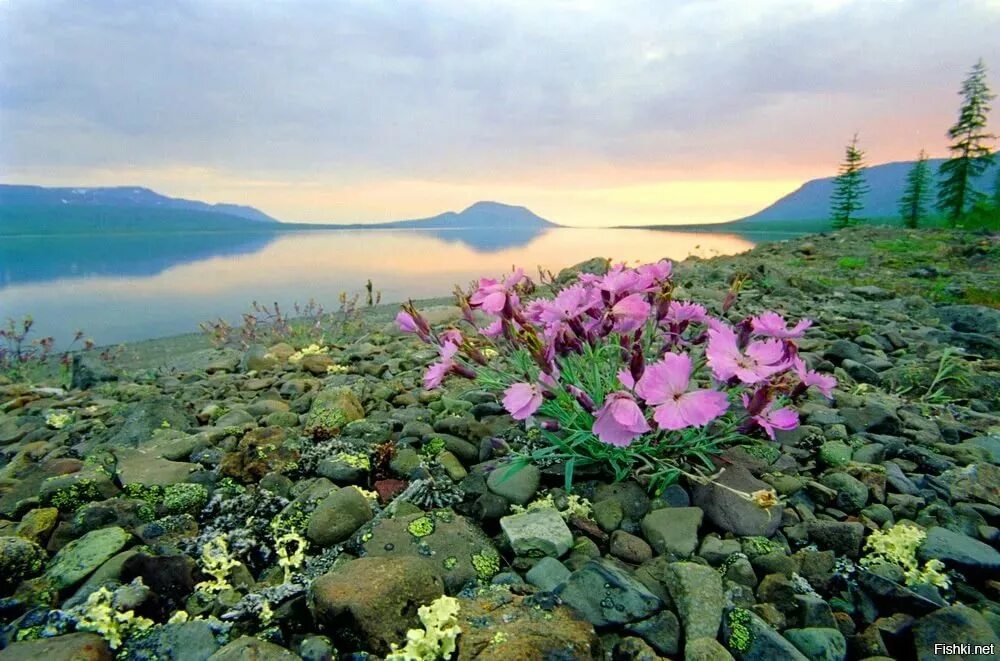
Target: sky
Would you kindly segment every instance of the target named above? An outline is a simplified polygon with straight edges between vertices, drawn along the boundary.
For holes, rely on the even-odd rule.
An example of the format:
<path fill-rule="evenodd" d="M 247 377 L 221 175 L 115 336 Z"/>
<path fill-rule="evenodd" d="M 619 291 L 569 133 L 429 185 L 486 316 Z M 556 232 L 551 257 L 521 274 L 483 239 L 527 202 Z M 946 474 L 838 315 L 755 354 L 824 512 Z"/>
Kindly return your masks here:
<path fill-rule="evenodd" d="M 522 205 L 555 222 L 578 226 L 665 224 L 726 221 L 754 213 L 811 178 L 832 175 L 855 131 L 870 163 L 913 159 L 922 147 L 933 156 L 946 155 L 946 130 L 957 118 L 959 84 L 978 57 L 987 61 L 992 88 L 1000 90 L 1000 0 L 724 0 L 434 0 L 254 1 L 0 0 L 0 182 L 61 186 L 141 185 L 175 197 L 252 205 L 286 222 L 371 222 L 423 217 L 489 200 Z"/>

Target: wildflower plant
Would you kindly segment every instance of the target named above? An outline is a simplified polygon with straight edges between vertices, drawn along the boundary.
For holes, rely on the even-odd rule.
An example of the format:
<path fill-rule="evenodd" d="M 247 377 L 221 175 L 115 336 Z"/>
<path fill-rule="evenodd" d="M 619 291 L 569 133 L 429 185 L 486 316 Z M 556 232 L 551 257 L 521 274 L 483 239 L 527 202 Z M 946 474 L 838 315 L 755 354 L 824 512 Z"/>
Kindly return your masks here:
<path fill-rule="evenodd" d="M 804 319 L 790 326 L 782 316 L 771 311 L 730 324 L 725 317 L 735 302 L 741 279 L 734 280 L 716 316 L 700 303 L 673 299 L 672 264 L 664 261 L 632 268 L 619 263 L 603 275 L 582 273 L 575 284 L 525 303 L 536 287 L 520 268 L 501 280 L 483 278 L 468 292 L 455 290 L 466 327 L 435 332 L 410 302 L 396 317 L 399 327 L 438 347 L 439 359 L 425 371 L 424 386 L 436 389 L 447 376 L 465 377 L 502 394 L 503 407 L 517 420 L 536 419 L 548 444 L 521 459 L 563 461 L 567 490 L 577 467 L 596 465 L 607 467 L 618 480 L 638 474 L 656 491 L 682 474 L 699 479 L 694 467 L 713 470 L 712 455 L 756 432 L 774 439 L 775 431 L 794 429 L 799 417 L 791 404 L 813 386 L 829 398 L 835 379 L 807 369 L 795 346 L 813 322 Z M 502 360 L 486 359 L 494 351 Z"/>

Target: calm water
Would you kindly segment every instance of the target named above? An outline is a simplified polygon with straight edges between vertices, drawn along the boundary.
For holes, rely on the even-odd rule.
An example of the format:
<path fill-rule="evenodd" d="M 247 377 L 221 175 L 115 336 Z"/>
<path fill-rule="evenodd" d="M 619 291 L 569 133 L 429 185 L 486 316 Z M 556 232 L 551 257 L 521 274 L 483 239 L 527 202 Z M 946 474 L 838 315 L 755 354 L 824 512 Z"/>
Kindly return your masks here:
<path fill-rule="evenodd" d="M 358 230 L 296 232 L 242 236 L 224 234 L 0 239 L 0 319 L 33 314 L 38 332 L 62 340 L 79 328 L 101 345 L 197 331 L 200 321 L 221 316 L 235 322 L 253 300 L 286 304 L 313 298 L 332 310 L 340 292 L 359 292 L 370 277 L 385 302 L 449 294 L 455 282 L 465 284 L 482 275 L 498 276 L 518 264 L 532 273 L 538 265 L 554 271 L 597 255 L 630 262 L 668 258 L 679 260 L 693 254 L 705 257 L 743 252 L 754 246 L 753 237 L 732 234 L 629 230 L 563 228 L 524 233 L 505 234 L 468 230 Z"/>

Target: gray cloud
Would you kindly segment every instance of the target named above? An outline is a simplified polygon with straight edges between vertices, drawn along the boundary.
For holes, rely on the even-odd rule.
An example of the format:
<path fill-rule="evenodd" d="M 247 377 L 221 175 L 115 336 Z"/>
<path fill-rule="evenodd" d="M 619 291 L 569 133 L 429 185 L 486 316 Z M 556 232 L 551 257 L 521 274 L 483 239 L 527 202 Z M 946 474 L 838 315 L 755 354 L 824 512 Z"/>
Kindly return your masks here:
<path fill-rule="evenodd" d="M 894 117 L 920 112 L 950 120 L 958 82 L 979 55 L 999 68 L 1000 10 L 994 2 L 658 2 L 370 2 L 87 2 L 38 0 L 0 4 L 0 169 L 8 172 L 26 168 L 157 167 L 195 166 L 251 173 L 331 173 L 342 178 L 503 176 L 574 164 L 685 166 L 694 171 L 720 161 L 764 166 L 811 162 L 819 150 L 835 151 L 856 128 L 875 144 L 880 131 L 893 131 Z"/>

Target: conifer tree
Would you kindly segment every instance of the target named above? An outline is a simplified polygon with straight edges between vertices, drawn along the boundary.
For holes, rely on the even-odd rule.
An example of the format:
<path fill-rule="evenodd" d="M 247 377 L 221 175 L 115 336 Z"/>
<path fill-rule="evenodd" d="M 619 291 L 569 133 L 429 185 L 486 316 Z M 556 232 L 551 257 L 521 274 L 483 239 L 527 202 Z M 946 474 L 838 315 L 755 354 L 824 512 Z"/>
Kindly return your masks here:
<path fill-rule="evenodd" d="M 950 147 L 953 156 L 939 167 L 939 175 L 937 207 L 947 216 L 950 226 L 955 226 L 965 213 L 983 198 L 983 194 L 973 188 L 973 180 L 984 173 L 993 162 L 991 143 L 996 137 L 986 131 L 987 116 L 990 110 L 989 102 L 996 96 L 991 94 L 986 81 L 986 67 L 981 58 L 973 67 L 962 85 L 959 94 L 963 99 L 958 121 L 948 131 L 949 138 L 954 141 Z"/>
<path fill-rule="evenodd" d="M 863 197 L 868 192 L 869 188 L 864 176 L 864 152 L 858 148 L 858 137 L 856 133 L 845 150 L 845 159 L 834 182 L 834 190 L 831 196 L 831 218 L 834 229 L 838 229 L 858 224 L 862 221 L 858 216 L 863 207 Z"/>
<path fill-rule="evenodd" d="M 919 223 L 926 215 L 926 206 L 929 200 L 931 192 L 931 180 L 927 154 L 924 150 L 921 150 L 917 160 L 907 174 L 905 188 L 899 204 L 899 210 L 905 226 L 911 228 L 917 228 Z"/>

